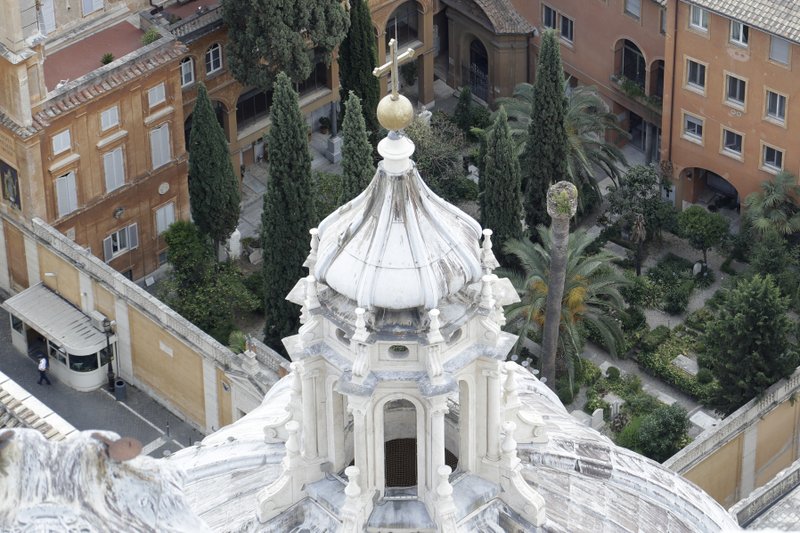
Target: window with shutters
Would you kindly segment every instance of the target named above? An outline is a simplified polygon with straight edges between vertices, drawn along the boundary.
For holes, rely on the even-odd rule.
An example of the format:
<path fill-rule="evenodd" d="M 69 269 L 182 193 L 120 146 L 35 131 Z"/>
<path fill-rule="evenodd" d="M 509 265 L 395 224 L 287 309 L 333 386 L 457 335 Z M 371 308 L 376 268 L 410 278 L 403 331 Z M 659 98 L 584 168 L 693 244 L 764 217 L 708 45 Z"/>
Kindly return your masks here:
<path fill-rule="evenodd" d="M 104 5 L 103 0 L 82 0 L 82 10 L 84 16 L 92 13 L 99 10 L 103 9 Z"/>
<path fill-rule="evenodd" d="M 171 159 L 169 128 L 167 122 L 150 131 L 150 140 L 152 164 L 153 169 L 160 167 L 168 163 Z"/>
<path fill-rule="evenodd" d="M 166 231 L 171 224 L 175 222 L 175 212 L 174 203 L 171 202 L 164 205 L 156 210 L 156 224 L 157 234 L 160 235 Z"/>
<path fill-rule="evenodd" d="M 71 148 L 71 140 L 70 131 L 71 130 L 67 129 L 61 132 L 60 132 L 52 137 L 52 145 L 53 155 L 57 155 L 66 151 Z"/>
<path fill-rule="evenodd" d="M 702 143 L 703 137 L 703 119 L 699 117 L 686 113 L 684 113 L 683 138 L 684 138 L 693 142 Z"/>
<path fill-rule="evenodd" d="M 105 178 L 106 192 L 110 192 L 124 185 L 125 179 L 123 152 L 122 147 L 119 147 L 103 155 L 104 168 Z"/>
<path fill-rule="evenodd" d="M 55 180 L 57 208 L 59 218 L 63 217 L 74 211 L 78 208 L 76 180 L 75 171 L 71 171 Z"/>
<path fill-rule="evenodd" d="M 161 103 L 165 102 L 166 98 L 165 89 L 165 84 L 162 82 L 148 90 L 148 104 L 151 109 Z"/>
<path fill-rule="evenodd" d="M 104 257 L 107 263 L 116 257 L 122 254 L 138 247 L 138 224 L 134 223 L 115 232 L 106 237 L 103 241 Z"/>
<path fill-rule="evenodd" d="M 769 59 L 784 65 L 788 65 L 790 61 L 790 50 L 791 44 L 787 40 L 771 35 Z"/>
<path fill-rule="evenodd" d="M 101 127 L 101 131 L 105 131 L 115 126 L 119 125 L 119 109 L 116 105 L 101 112 L 100 119 Z"/>

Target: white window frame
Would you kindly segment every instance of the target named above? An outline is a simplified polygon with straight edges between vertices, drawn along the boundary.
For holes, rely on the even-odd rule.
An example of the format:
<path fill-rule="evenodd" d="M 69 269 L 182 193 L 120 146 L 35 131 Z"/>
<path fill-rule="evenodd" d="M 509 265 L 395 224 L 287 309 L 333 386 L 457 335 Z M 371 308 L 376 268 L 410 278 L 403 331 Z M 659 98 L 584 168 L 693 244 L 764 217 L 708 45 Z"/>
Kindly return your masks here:
<path fill-rule="evenodd" d="M 685 112 L 683 113 L 682 130 L 682 137 L 690 141 L 701 144 L 703 143 L 704 135 L 704 119 L 700 117 Z M 688 127 L 690 123 L 693 123 L 695 127 L 693 130 Z M 699 135 L 696 131 L 699 126 Z"/>
<path fill-rule="evenodd" d="M 70 130 L 66 129 L 52 136 L 52 145 L 53 155 L 57 155 L 71 149 L 71 139 Z"/>
<path fill-rule="evenodd" d="M 105 131 L 111 128 L 119 125 L 119 107 L 115 105 L 101 112 L 100 119 L 101 131 Z"/>
<path fill-rule="evenodd" d="M 100 10 L 104 8 L 104 0 L 81 0 L 82 10 L 83 17 Z"/>
<path fill-rule="evenodd" d="M 792 46 L 789 41 L 773 35 L 774 36 L 770 36 L 770 40 L 769 59 L 779 64 L 787 66 L 790 64 L 791 58 L 791 52 Z M 777 45 L 785 46 L 785 58 L 780 58 L 776 52 Z"/>
<path fill-rule="evenodd" d="M 703 32 L 708 32 L 709 26 L 709 12 L 705 9 L 695 5 L 690 5 L 689 25 L 692 29 Z"/>
<path fill-rule="evenodd" d="M 559 27 L 559 33 L 562 39 L 570 43 L 574 42 L 574 21 L 573 19 L 562 14 L 560 14 Z M 565 20 L 568 24 L 568 29 L 569 37 L 564 33 L 565 27 L 564 28 Z"/>
<path fill-rule="evenodd" d="M 694 60 L 687 57 L 686 70 L 686 85 L 696 90 L 701 91 L 705 94 L 706 86 L 707 69 L 705 64 Z M 702 84 L 697 83 L 691 79 L 691 68 L 692 64 L 697 65 L 699 73 L 699 68 L 702 68 Z"/>
<path fill-rule="evenodd" d="M 159 84 L 152 87 L 148 90 L 148 103 L 150 109 L 166 101 L 166 90 L 165 83 L 163 82 Z"/>
<path fill-rule="evenodd" d="M 765 104 L 765 118 L 781 124 L 785 124 L 788 104 L 787 105 L 788 99 L 786 95 L 777 92 L 770 89 L 766 89 Z M 775 113 L 771 113 L 773 95 L 775 102 Z"/>
<path fill-rule="evenodd" d="M 543 27 L 551 29 L 559 29 L 558 14 L 557 10 L 550 6 L 543 3 L 542 10 L 542 23 Z M 552 22 L 548 23 L 547 17 L 548 13 L 552 13 Z"/>
<path fill-rule="evenodd" d="M 150 141 L 152 169 L 156 169 L 165 165 L 171 161 L 171 152 L 169 126 L 167 122 L 149 131 Z"/>
<path fill-rule="evenodd" d="M 729 105 L 737 108 L 744 109 L 746 104 L 747 88 L 747 80 L 726 72 L 725 75 L 725 102 Z M 738 99 L 738 94 L 731 95 L 732 82 L 737 91 L 742 88 L 741 100 Z"/>
<path fill-rule="evenodd" d="M 775 173 L 783 170 L 785 154 L 785 151 L 776 147 L 762 142 L 761 159 L 763 169 L 767 171 Z M 775 166 L 772 162 L 768 161 L 767 155 L 769 150 L 773 151 L 776 156 L 780 153 L 780 166 Z"/>
<path fill-rule="evenodd" d="M 56 203 L 59 219 L 75 211 L 78 207 L 77 190 L 76 175 L 74 169 L 56 179 L 55 181 Z"/>
<path fill-rule="evenodd" d="M 175 220 L 175 204 L 173 200 L 157 208 L 155 212 L 156 227 L 157 235 L 163 234 Z"/>
<path fill-rule="evenodd" d="M 138 248 L 139 241 L 138 238 L 138 223 L 133 223 L 114 232 L 107 236 L 103 241 L 104 260 L 107 263 L 123 254 Z"/>
<path fill-rule="evenodd" d="M 188 57 L 180 62 L 181 68 L 181 86 L 186 87 L 194 83 L 195 79 L 194 74 L 194 61 L 192 57 Z"/>
<path fill-rule="evenodd" d="M 641 0 L 624 0 L 624 9 L 625 13 L 637 19 L 637 20 L 641 19 Z"/>
<path fill-rule="evenodd" d="M 219 43 L 215 43 L 208 47 L 205 53 L 205 60 L 206 74 L 207 76 L 215 73 L 222 69 L 222 47 Z"/>
<path fill-rule="evenodd" d="M 748 47 L 749 43 L 749 27 L 745 24 L 739 21 L 731 20 L 730 23 L 730 32 L 729 34 L 730 42 L 736 45 L 744 47 Z"/>
<path fill-rule="evenodd" d="M 108 193 L 123 186 L 125 182 L 124 156 L 122 146 L 103 154 L 103 161 L 106 192 Z"/>
<path fill-rule="evenodd" d="M 740 160 L 743 156 L 744 150 L 744 135 L 736 131 L 722 127 L 722 143 L 721 148 L 723 153 L 734 157 Z M 739 138 L 739 144 L 740 148 L 738 151 L 733 149 L 728 146 L 727 139 L 728 134 L 734 135 Z"/>

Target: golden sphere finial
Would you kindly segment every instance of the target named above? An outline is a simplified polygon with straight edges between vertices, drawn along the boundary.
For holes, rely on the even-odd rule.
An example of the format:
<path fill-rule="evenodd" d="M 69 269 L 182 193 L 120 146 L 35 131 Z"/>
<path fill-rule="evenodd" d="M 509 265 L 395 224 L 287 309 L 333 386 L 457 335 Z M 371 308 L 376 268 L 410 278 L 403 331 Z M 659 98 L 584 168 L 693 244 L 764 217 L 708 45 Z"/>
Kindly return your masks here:
<path fill-rule="evenodd" d="M 390 94 L 381 99 L 377 107 L 377 117 L 380 124 L 388 130 L 393 131 L 401 130 L 408 126 L 413 120 L 414 116 L 414 109 L 409 99 L 402 95 L 395 97 Z"/>

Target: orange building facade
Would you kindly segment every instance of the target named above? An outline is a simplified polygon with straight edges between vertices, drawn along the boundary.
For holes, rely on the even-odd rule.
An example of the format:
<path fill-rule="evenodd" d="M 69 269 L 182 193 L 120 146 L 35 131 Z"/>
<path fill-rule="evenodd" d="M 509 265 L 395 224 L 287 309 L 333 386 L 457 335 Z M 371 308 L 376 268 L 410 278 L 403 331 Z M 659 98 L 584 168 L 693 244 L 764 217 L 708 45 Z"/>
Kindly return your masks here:
<path fill-rule="evenodd" d="M 800 83 L 798 35 L 792 33 L 786 19 L 800 19 L 800 6 L 769 9 L 745 0 L 734 15 L 730 3 L 717 0 L 687 1 L 669 0 L 667 8 L 666 79 L 670 80 L 665 91 L 665 111 L 663 122 L 666 142 L 662 144 L 661 159 L 672 162 L 679 206 L 689 203 L 735 207 L 762 184 L 783 169 L 797 175 L 800 170 L 800 151 L 796 147 L 800 132 L 800 105 L 796 100 Z"/>

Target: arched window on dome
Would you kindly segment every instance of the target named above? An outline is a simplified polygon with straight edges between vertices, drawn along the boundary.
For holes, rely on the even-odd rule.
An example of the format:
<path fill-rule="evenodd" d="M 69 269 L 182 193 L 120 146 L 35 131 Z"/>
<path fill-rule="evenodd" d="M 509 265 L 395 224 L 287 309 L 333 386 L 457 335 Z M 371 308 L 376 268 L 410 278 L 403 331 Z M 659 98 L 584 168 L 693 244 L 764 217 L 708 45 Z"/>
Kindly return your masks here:
<path fill-rule="evenodd" d="M 416 408 L 412 402 L 402 399 L 385 402 L 384 409 L 384 451 L 385 487 L 388 495 L 394 489 L 408 489 L 418 485 L 417 425 L 417 415 Z"/>

